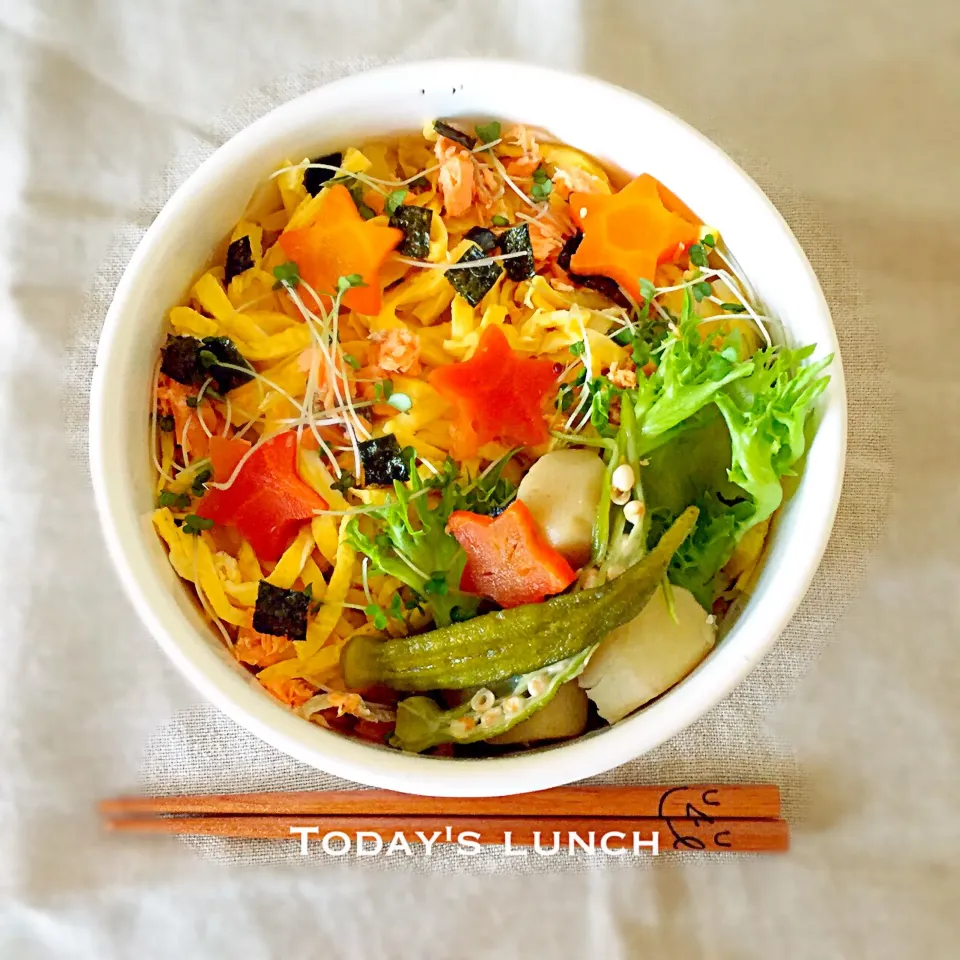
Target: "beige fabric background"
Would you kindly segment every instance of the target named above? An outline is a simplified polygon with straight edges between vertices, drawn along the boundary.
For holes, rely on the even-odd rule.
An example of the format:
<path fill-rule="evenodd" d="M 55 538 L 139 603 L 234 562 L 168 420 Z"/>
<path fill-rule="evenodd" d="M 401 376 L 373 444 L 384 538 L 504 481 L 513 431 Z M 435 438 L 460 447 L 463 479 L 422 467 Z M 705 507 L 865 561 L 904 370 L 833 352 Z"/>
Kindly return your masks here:
<path fill-rule="evenodd" d="M 959 830 L 952 815 L 960 721 L 953 681 L 958 672 L 958 381 L 953 312 L 960 178 L 955 161 L 960 83 L 960 11 L 948 0 L 905 6 L 885 0 L 632 3 L 598 0 L 273 2 L 6 2 L 0 8 L 0 412 L 4 448 L 0 460 L 0 652 L 0 957 L 337 956 L 584 956 L 870 958 L 956 955 Z M 414 873 L 327 862 L 268 863 L 277 852 L 110 839 L 99 836 L 91 807 L 97 796 L 137 787 L 246 786 L 316 776 L 260 747 L 197 701 L 136 622 L 105 560 L 92 511 L 85 463 L 84 396 L 100 310 L 134 243 L 176 183 L 238 124 L 313 81 L 376 61 L 464 53 L 524 58 L 589 71 L 649 95 L 711 135 L 764 184 L 796 229 L 828 290 L 842 340 L 854 412 L 849 484 L 834 542 L 814 589 L 784 639 L 738 692 L 683 735 L 630 768 L 629 777 L 775 775 L 797 827 L 793 852 L 786 858 L 662 859 L 640 867 L 579 862 L 537 877 L 504 865 L 494 854 L 452 879 L 450 863 L 418 864 Z"/>

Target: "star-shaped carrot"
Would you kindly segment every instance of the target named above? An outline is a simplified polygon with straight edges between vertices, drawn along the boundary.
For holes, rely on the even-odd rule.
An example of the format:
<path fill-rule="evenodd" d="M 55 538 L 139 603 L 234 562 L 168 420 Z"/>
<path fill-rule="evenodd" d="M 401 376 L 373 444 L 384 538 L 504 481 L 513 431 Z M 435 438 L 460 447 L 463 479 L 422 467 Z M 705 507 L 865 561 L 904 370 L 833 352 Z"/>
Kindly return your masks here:
<path fill-rule="evenodd" d="M 480 446 L 495 440 L 512 445 L 534 446 L 546 442 L 549 436 L 543 410 L 545 397 L 556 387 L 556 377 L 551 360 L 523 358 L 512 350 L 505 335 L 497 325 L 491 325 L 484 330 L 474 354 L 469 360 L 440 367 L 430 374 L 429 381 L 442 397 L 456 407 L 458 418 L 453 430 L 457 454 L 462 458 L 473 457 Z"/>
<path fill-rule="evenodd" d="M 529 510 L 522 501 L 517 500 L 495 519 L 466 511 L 454 511 L 448 520 L 447 531 L 456 538 L 468 556 L 459 587 L 466 592 L 489 597 L 505 608 L 530 603 L 537 603 L 566 589 L 577 576 L 564 557 L 548 543 Z"/>
<path fill-rule="evenodd" d="M 660 194 L 658 182 L 650 175 L 642 174 L 616 194 L 572 193 L 569 199 L 571 217 L 583 231 L 583 239 L 572 258 L 571 267 L 578 274 L 598 274 L 615 279 L 633 298 L 640 298 L 639 283 L 641 277 L 653 282 L 657 265 L 675 260 L 699 238 L 699 228 L 666 208 Z"/>
<path fill-rule="evenodd" d="M 382 289 L 379 272 L 386 258 L 403 240 L 404 234 L 400 229 L 372 224 L 364 220 L 348 190 L 342 183 L 324 189 L 318 209 L 316 225 L 283 233 L 278 242 L 283 250 L 297 265 L 300 276 L 319 294 L 329 294 L 336 289 L 340 276 L 360 275 L 364 285 L 352 287 L 345 292 L 341 302 L 348 308 L 367 315 L 379 313 L 382 301 Z"/>

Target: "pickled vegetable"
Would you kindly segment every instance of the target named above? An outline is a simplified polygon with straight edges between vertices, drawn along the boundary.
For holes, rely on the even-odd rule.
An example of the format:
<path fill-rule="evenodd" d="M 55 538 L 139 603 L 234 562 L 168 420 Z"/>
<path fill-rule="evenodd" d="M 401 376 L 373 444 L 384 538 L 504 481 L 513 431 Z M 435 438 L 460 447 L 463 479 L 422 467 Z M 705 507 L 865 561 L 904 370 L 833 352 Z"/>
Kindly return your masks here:
<path fill-rule="evenodd" d="M 487 741 L 499 745 L 525 744 L 541 741 L 573 738 L 580 735 L 587 726 L 589 699 L 576 680 L 570 680 L 560 686 L 550 702 L 527 719 L 501 734 Z"/>
<path fill-rule="evenodd" d="M 498 687 L 497 693 L 484 687 L 476 691 L 470 699 L 455 708 L 444 710 L 433 700 L 424 696 L 409 697 L 398 704 L 395 735 L 390 743 L 407 751 L 418 752 L 442 743 L 470 743 L 502 735 L 534 715 L 553 699 L 559 689 L 579 675 L 594 651 L 596 645 L 591 645 L 573 656 L 553 664 L 513 678 Z"/>
<path fill-rule="evenodd" d="M 530 604 L 487 614 L 416 636 L 386 641 L 357 635 L 345 646 L 341 664 L 346 685 L 352 689 L 365 689 L 380 683 L 401 690 L 461 689 L 492 683 L 517 674 L 526 673 L 571 657 L 605 637 L 609 632 L 633 619 L 644 607 L 662 579 L 673 555 L 695 524 L 698 511 L 691 507 L 667 530 L 656 547 L 616 579 L 596 588 L 552 598 L 540 604 Z"/>

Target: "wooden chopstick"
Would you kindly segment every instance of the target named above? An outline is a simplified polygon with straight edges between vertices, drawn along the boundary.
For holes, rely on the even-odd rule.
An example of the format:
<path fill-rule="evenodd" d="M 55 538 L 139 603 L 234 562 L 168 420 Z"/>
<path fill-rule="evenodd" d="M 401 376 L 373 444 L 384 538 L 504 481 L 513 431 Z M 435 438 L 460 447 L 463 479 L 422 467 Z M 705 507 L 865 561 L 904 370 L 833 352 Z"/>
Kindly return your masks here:
<path fill-rule="evenodd" d="M 619 850 L 652 853 L 651 843 L 656 832 L 658 853 L 673 850 L 703 852 L 785 852 L 789 847 L 789 825 L 781 819 L 738 819 L 581 817 L 496 817 L 354 816 L 311 818 L 292 816 L 231 816 L 125 817 L 108 819 L 105 826 L 114 832 L 261 839 L 301 839 L 301 828 L 310 828 L 314 841 L 332 833 L 338 835 L 338 849 L 343 850 L 343 834 L 354 842 L 361 831 L 370 841 L 375 835 L 388 845 L 399 832 L 412 846 L 436 835 L 434 842 L 442 844 L 461 844 L 463 837 L 479 845 L 507 845 L 512 848 L 539 846 L 539 851 L 558 845 L 560 851 L 592 848 L 592 853 Z M 579 847 L 570 839 L 574 835 L 580 839 Z"/>
<path fill-rule="evenodd" d="M 406 816 L 542 818 L 546 817 L 633 818 L 640 817 L 777 819 L 780 815 L 780 791 L 775 784 L 700 784 L 675 786 L 571 786 L 512 796 L 479 798 L 427 797 L 375 789 L 365 790 L 283 792 L 157 797 L 123 797 L 101 801 L 100 813 L 115 817 L 147 814 L 301 816 Z"/>
<path fill-rule="evenodd" d="M 380 790 L 313 791 L 155 797 L 123 797 L 102 801 L 100 807 L 107 829 L 120 833 L 143 833 L 234 838 L 321 840 L 331 834 L 358 842 L 358 833 L 387 845 L 401 834 L 410 845 L 461 844 L 464 836 L 474 845 L 506 845 L 508 849 L 534 846 L 536 854 L 556 843 L 573 852 L 586 844 L 607 853 L 620 850 L 651 853 L 654 833 L 659 850 L 690 850 L 710 852 L 781 852 L 789 848 L 789 827 L 780 816 L 780 788 L 769 784 L 701 784 L 670 786 L 572 786 L 506 797 L 470 798 L 426 797 Z"/>

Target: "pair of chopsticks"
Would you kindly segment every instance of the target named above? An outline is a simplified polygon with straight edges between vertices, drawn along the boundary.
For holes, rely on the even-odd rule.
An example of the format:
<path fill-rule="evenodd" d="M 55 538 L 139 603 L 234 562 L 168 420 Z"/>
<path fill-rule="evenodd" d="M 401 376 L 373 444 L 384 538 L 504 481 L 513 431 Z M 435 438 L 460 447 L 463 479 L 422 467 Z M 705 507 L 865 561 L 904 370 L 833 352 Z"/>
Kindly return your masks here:
<path fill-rule="evenodd" d="M 474 798 L 425 797 L 379 790 L 315 791 L 157 797 L 123 797 L 100 802 L 105 827 L 113 832 L 267 839 L 322 840 L 325 834 L 378 836 L 387 844 L 401 832 L 410 844 L 424 843 L 424 837 L 435 837 L 436 843 L 457 843 L 467 833 L 475 844 L 544 848 L 558 842 L 563 849 L 598 849 L 605 854 L 618 850 L 650 853 L 672 851 L 779 853 L 789 848 L 789 827 L 781 817 L 779 787 L 766 784 L 702 784 L 671 786 L 571 786 L 506 797 Z"/>

